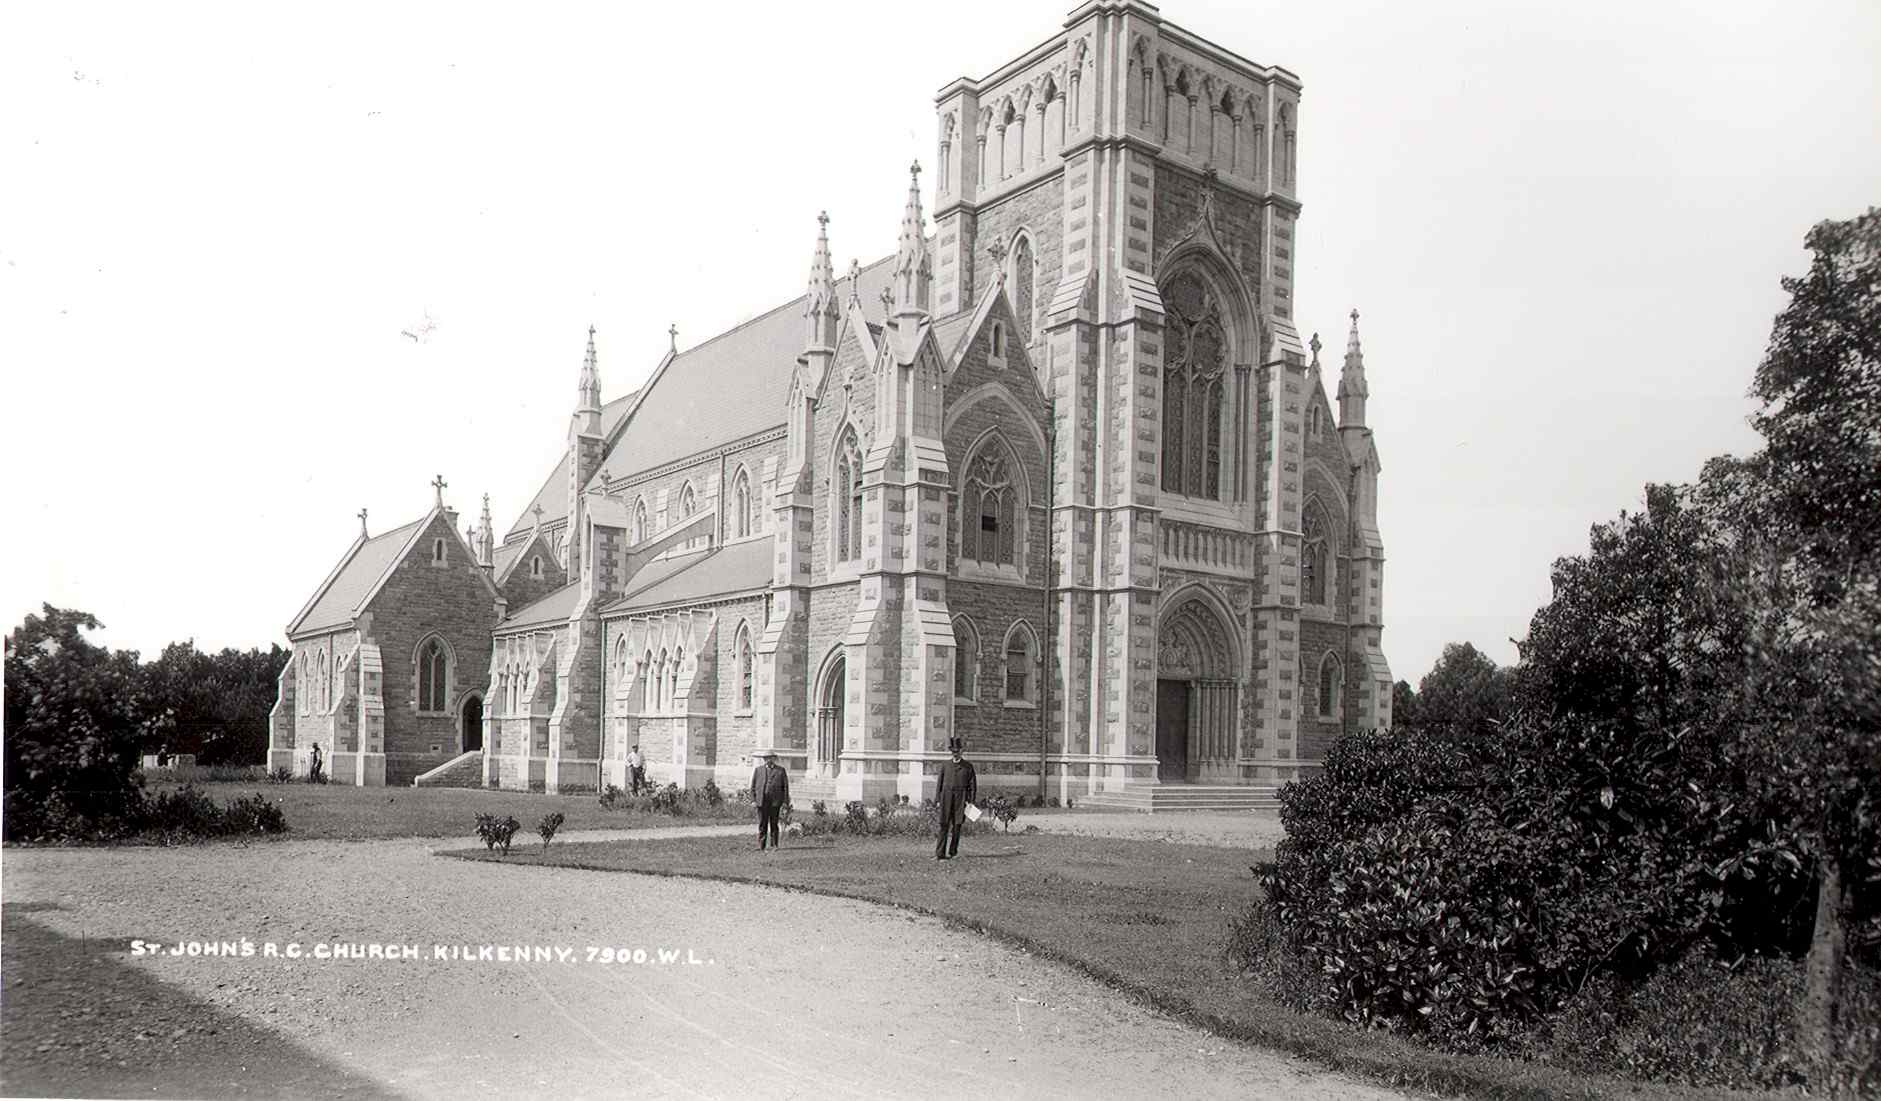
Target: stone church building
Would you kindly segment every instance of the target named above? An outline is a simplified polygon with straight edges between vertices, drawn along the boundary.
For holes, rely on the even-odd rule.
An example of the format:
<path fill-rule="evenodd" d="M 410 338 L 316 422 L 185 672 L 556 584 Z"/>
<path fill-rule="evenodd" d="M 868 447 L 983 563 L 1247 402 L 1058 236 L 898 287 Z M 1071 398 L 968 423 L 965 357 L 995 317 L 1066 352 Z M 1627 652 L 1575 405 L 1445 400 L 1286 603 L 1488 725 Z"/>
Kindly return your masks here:
<path fill-rule="evenodd" d="M 626 784 L 626 754 L 638 744 L 654 781 L 743 787 L 755 753 L 777 751 L 800 797 L 928 796 L 950 737 L 962 737 L 984 787 L 1076 797 L 1187 785 L 1270 785 L 1310 767 L 1340 732 L 1390 724 L 1391 676 L 1381 650 L 1383 547 L 1376 525 L 1379 459 L 1366 419 L 1367 385 L 1355 310 L 1337 380 L 1324 378 L 1317 339 L 1302 343 L 1292 309 L 1300 203 L 1295 187 L 1300 80 L 1182 30 L 1142 0 L 1089 0 L 1040 42 L 981 79 L 955 79 L 937 95 L 934 172 L 914 168 L 894 254 L 838 276 L 820 216 L 802 297 L 660 362 L 640 391 L 606 403 L 591 329 L 562 461 L 499 544 L 487 512 L 466 536 L 439 494 L 429 516 L 373 538 L 363 532 L 288 631 L 294 648 L 273 718 L 272 762 L 302 770 L 319 743 L 334 777 L 355 783 L 456 782 L 564 791 Z"/>

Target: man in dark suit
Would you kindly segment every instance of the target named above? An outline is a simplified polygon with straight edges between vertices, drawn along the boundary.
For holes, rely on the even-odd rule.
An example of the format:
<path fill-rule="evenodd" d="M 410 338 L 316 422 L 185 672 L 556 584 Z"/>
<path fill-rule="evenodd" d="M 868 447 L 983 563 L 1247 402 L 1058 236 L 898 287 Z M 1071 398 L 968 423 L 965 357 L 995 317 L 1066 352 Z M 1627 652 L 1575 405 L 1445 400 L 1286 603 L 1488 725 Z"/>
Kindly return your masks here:
<path fill-rule="evenodd" d="M 956 856 L 967 804 L 975 802 L 977 797 L 975 768 L 963 759 L 961 738 L 950 738 L 951 759 L 942 765 L 935 797 L 941 810 L 936 849 L 936 859 L 947 859 Z"/>
<path fill-rule="evenodd" d="M 779 846 L 779 818 L 783 807 L 789 803 L 788 777 L 786 770 L 779 765 L 775 751 L 769 750 L 763 753 L 763 763 L 754 772 L 751 788 L 753 797 L 759 808 L 758 835 L 761 852 L 766 848 L 767 830 L 769 846 L 774 849 Z"/>

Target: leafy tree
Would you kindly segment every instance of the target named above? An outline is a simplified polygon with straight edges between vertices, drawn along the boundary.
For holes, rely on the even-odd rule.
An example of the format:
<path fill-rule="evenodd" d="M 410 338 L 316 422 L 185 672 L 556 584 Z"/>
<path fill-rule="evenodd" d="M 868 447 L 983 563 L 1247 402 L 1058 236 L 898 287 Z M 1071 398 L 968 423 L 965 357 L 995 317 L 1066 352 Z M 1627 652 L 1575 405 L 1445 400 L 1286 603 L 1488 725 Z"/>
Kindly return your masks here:
<path fill-rule="evenodd" d="M 140 746 L 150 739 L 163 737 L 171 716 L 153 693 L 133 651 L 111 652 L 90 642 L 83 633 L 102 626 L 91 614 L 44 605 L 42 615 L 31 615 L 5 640 L 5 699 L 6 833 L 11 840 L 64 830 L 62 824 L 74 820 L 102 829 L 136 811 L 142 799 L 135 772 Z"/>
<path fill-rule="evenodd" d="M 1411 728 L 1417 726 L 1419 719 L 1419 702 L 1415 691 L 1407 681 L 1401 680 L 1393 685 L 1392 708 L 1393 727 L 1398 728 Z"/>
<path fill-rule="evenodd" d="M 265 759 L 268 734 L 268 717 L 276 695 L 278 678 L 289 656 L 277 643 L 270 651 L 225 649 L 214 656 L 198 651 L 193 643 L 181 642 L 168 645 L 159 658 L 148 666 L 154 691 L 160 693 L 175 716 L 169 744 L 171 751 L 197 754 L 200 764 L 257 763 Z M 147 745 L 146 752 L 153 752 L 159 746 Z"/>
<path fill-rule="evenodd" d="M 1448 644 L 1430 672 L 1420 682 L 1415 698 L 1415 722 L 1428 726 L 1446 724 L 1464 731 L 1477 731 L 1500 726 L 1508 714 L 1511 694 L 1510 675 L 1468 642 Z"/>
<path fill-rule="evenodd" d="M 1813 255 L 1808 275 L 1782 281 L 1791 303 L 1777 317 L 1752 389 L 1764 406 L 1752 421 L 1765 438 L 1765 450 L 1747 463 L 1715 463 L 1706 472 L 1715 488 L 1710 504 L 1739 535 L 1734 548 L 1737 576 L 1764 596 L 1769 609 L 1760 621 L 1746 694 L 1753 702 L 1736 744 L 1753 784 L 1789 800 L 1800 832 L 1817 860 L 1819 888 L 1809 965 L 1809 985 L 1798 1024 L 1813 1061 L 1827 1062 L 1836 1028 L 1847 934 L 1872 951 L 1881 936 L 1881 697 L 1881 396 L 1881 210 L 1871 209 L 1858 219 L 1817 224 L 1804 240 Z"/>

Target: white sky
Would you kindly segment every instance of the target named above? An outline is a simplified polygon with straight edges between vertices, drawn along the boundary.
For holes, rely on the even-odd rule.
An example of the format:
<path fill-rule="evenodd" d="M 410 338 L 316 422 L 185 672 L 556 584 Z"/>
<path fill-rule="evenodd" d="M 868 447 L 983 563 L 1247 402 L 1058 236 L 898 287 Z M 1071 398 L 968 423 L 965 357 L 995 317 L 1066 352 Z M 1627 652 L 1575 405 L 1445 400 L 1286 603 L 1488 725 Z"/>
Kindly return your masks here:
<path fill-rule="evenodd" d="M 7 461 L 0 616 L 9 628 L 44 601 L 94 612 L 106 643 L 154 653 L 170 639 L 245 647 L 273 642 L 353 538 L 361 505 L 378 532 L 422 514 L 436 473 L 468 522 L 486 491 L 505 531 L 559 456 L 588 323 L 597 324 L 605 398 L 638 386 L 663 352 L 672 322 L 684 347 L 801 293 L 819 209 L 829 209 L 838 269 L 892 252 L 911 158 L 934 160 L 933 93 L 955 75 L 981 75 L 1058 27 L 1070 1 L 961 0 L 912 23 L 875 4 L 662 5 L 654 17 L 610 6 L 10 4 L 0 14 L 0 354 Z M 1299 325 L 1322 334 L 1334 380 L 1349 308 L 1359 306 L 1381 460 L 1381 525 L 1387 546 L 1385 647 L 1397 676 L 1417 682 L 1447 641 L 1469 640 L 1503 663 L 1548 590 L 1551 560 L 1584 549 L 1588 526 L 1638 504 L 1646 481 L 1690 480 L 1708 455 L 1753 449 L 1745 391 L 1809 225 L 1881 202 L 1881 5 L 1865 0 L 1740 3 L 1267 3 L 1167 0 L 1165 17 L 1253 59 L 1301 74 Z M 428 315 L 438 326 L 421 345 L 400 334 Z"/>

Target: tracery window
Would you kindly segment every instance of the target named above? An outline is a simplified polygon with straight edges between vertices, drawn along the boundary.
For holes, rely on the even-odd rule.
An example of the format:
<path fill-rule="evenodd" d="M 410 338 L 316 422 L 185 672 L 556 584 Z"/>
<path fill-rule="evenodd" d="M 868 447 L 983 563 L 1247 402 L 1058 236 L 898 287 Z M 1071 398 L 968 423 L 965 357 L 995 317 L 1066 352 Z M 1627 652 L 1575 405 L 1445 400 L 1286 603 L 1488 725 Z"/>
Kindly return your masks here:
<path fill-rule="evenodd" d="M 980 658 L 980 642 L 978 634 L 970 620 L 964 617 L 956 617 L 952 623 L 956 642 L 954 680 L 954 695 L 958 701 L 977 702 L 978 688 L 978 669 Z"/>
<path fill-rule="evenodd" d="M 754 660 L 748 625 L 741 625 L 736 646 L 739 680 L 738 697 L 738 710 L 750 710 L 753 704 Z"/>
<path fill-rule="evenodd" d="M 732 510 L 731 523 L 734 538 L 741 538 L 752 534 L 754 529 L 749 472 L 741 467 L 736 476 L 731 497 Z"/>
<path fill-rule="evenodd" d="M 833 480 L 835 523 L 836 558 L 840 562 L 860 558 L 862 514 L 862 459 L 854 430 L 845 428 L 843 441 L 838 450 L 835 476 Z"/>
<path fill-rule="evenodd" d="M 1014 565 L 1018 507 L 1017 494 L 1005 448 L 990 442 L 970 464 L 964 481 L 960 557 L 986 565 Z"/>
<path fill-rule="evenodd" d="M 441 640 L 434 636 L 420 647 L 418 663 L 418 710 L 425 712 L 442 712 L 446 710 L 448 662 L 446 650 Z"/>
<path fill-rule="evenodd" d="M 1327 604 L 1328 578 L 1330 569 L 1329 538 L 1323 515 L 1316 504 L 1307 508 L 1300 559 L 1300 600 L 1307 604 Z"/>
<path fill-rule="evenodd" d="M 1005 698 L 1008 703 L 1033 703 L 1035 683 L 1034 670 L 1037 660 L 1037 641 L 1030 628 L 1022 622 L 1014 625 L 1008 634 L 1005 646 Z"/>
<path fill-rule="evenodd" d="M 1162 488 L 1171 492 L 1199 498 L 1221 499 L 1222 442 L 1228 344 L 1219 301 L 1205 283 L 1192 272 L 1177 275 L 1163 290 L 1166 322 L 1163 417 Z"/>

